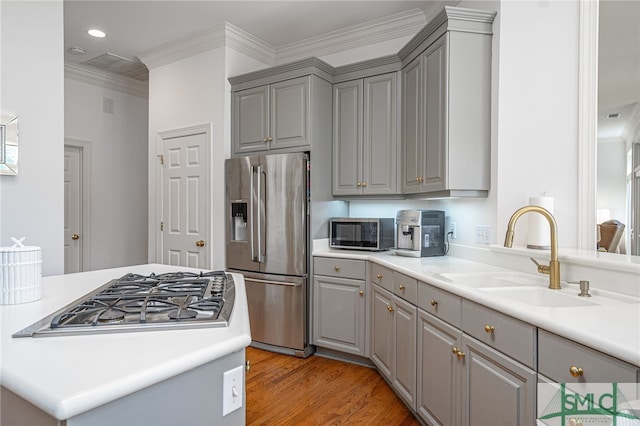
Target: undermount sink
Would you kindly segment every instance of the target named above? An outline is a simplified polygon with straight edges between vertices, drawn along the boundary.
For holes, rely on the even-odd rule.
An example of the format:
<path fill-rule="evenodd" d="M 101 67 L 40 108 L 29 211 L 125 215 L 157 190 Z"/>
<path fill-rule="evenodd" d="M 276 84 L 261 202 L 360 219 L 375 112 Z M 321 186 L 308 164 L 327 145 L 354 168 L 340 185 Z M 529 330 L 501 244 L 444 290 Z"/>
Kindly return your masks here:
<path fill-rule="evenodd" d="M 479 290 L 484 291 L 493 295 L 529 305 L 543 307 L 579 307 L 603 305 L 610 305 L 634 303 L 640 302 L 637 298 L 630 296 L 620 295 L 613 293 L 598 291 L 594 292 L 593 297 L 582 297 L 578 296 L 573 287 L 560 290 L 554 290 L 544 287 L 536 287 L 526 286 L 524 287 L 497 287 L 479 288 Z"/>
<path fill-rule="evenodd" d="M 551 290 L 547 288 L 535 287 L 506 287 L 498 288 L 495 287 L 491 288 L 481 288 L 480 290 L 486 291 L 496 296 L 531 305 L 545 307 L 568 307 L 591 306 L 598 305 L 594 303 L 589 299 L 558 292 L 557 290 Z"/>
<path fill-rule="evenodd" d="M 548 277 L 516 272 L 487 272 L 485 273 L 446 273 L 440 274 L 442 277 L 455 283 L 461 285 L 477 288 L 506 287 L 521 286 L 535 286 L 548 284 Z"/>

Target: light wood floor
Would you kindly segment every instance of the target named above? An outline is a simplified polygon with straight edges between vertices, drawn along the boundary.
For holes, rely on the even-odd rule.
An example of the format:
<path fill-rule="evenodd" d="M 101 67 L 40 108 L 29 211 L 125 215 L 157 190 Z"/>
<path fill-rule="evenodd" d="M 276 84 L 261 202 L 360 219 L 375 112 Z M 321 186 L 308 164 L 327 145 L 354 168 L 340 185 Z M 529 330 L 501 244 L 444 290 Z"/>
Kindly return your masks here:
<path fill-rule="evenodd" d="M 286 355 L 278 354 L 249 347 L 246 352 L 246 357 L 250 362 L 250 370 L 246 375 L 247 412 L 247 425 L 396 425 L 400 426 L 420 425 L 414 417 L 375 369 L 356 365 L 312 355 L 305 360 Z"/>

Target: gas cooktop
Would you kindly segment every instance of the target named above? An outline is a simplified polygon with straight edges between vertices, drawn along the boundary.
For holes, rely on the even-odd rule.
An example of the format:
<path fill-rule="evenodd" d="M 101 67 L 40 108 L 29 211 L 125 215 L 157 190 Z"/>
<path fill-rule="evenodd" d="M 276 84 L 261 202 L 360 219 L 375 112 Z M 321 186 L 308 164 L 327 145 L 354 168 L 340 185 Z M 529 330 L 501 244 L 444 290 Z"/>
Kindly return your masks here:
<path fill-rule="evenodd" d="M 182 328 L 227 327 L 235 297 L 235 288 L 232 276 L 221 271 L 199 273 L 179 272 L 146 275 L 128 274 L 113 280 L 50 315 L 14 334 L 13 337 L 29 337 L 107 333 Z"/>

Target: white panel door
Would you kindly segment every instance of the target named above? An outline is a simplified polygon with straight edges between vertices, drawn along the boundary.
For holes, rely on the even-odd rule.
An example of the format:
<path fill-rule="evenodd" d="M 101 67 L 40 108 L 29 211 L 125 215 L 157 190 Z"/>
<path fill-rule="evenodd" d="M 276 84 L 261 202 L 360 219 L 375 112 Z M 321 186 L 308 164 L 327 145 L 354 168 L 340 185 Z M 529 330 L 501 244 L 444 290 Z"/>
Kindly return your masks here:
<path fill-rule="evenodd" d="M 82 223 L 82 194 L 81 179 L 82 173 L 81 169 L 82 161 L 82 157 L 81 148 L 69 146 L 65 145 L 64 150 L 64 273 L 72 273 L 82 271 L 82 254 L 83 236 L 81 235 Z"/>
<path fill-rule="evenodd" d="M 162 140 L 163 161 L 162 174 L 162 188 L 161 263 L 199 268 L 208 269 L 207 219 L 208 191 L 207 177 L 209 161 L 207 155 L 208 150 L 207 132 L 167 138 Z"/>

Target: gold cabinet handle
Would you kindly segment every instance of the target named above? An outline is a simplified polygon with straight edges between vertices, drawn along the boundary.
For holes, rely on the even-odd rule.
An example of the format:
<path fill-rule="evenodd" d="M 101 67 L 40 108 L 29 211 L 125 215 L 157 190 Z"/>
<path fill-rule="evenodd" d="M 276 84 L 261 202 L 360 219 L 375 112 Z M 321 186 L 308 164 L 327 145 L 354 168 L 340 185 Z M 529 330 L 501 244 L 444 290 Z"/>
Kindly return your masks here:
<path fill-rule="evenodd" d="M 71 239 L 74 240 L 78 240 L 80 238 L 78 234 L 72 234 Z"/>
<path fill-rule="evenodd" d="M 389 306 L 388 304 L 387 309 L 389 312 L 393 312 L 394 310 L 394 309 L 390 304 Z"/>
<path fill-rule="evenodd" d="M 273 141 L 273 138 L 271 137 L 269 137 L 267 138 L 269 142 Z"/>
<path fill-rule="evenodd" d="M 361 182 L 357 182 L 356 185 L 357 187 L 361 187 L 362 183 L 361 185 Z"/>
<path fill-rule="evenodd" d="M 383 275 L 382 274 L 378 274 L 376 275 L 377 279 L 380 279 L 378 280 L 382 279 Z"/>
<path fill-rule="evenodd" d="M 458 357 L 458 358 L 462 358 L 465 357 L 466 354 L 461 350 L 459 348 L 453 347 L 452 348 L 452 353 Z"/>
<path fill-rule="evenodd" d="M 420 177 L 416 177 L 416 182 L 420 183 L 418 182 L 420 182 Z"/>
<path fill-rule="evenodd" d="M 366 182 L 362 182 L 361 185 L 362 187 L 366 187 L 367 185 L 367 183 Z"/>
<path fill-rule="evenodd" d="M 359 293 L 360 296 L 364 296 L 364 291 L 362 290 L 360 290 Z"/>
<path fill-rule="evenodd" d="M 569 370 L 572 377 L 579 377 L 584 375 L 584 372 L 582 368 L 580 367 L 574 366 L 572 365 Z"/>
<path fill-rule="evenodd" d="M 405 286 L 401 284 L 400 286 L 399 284 L 399 289 L 400 291 L 404 291 L 405 290 Z"/>
<path fill-rule="evenodd" d="M 334 266 L 335 271 L 338 272 L 340 271 L 340 267 L 338 266 Z"/>
<path fill-rule="evenodd" d="M 438 303 L 435 299 L 432 299 L 430 303 L 431 305 L 435 307 L 436 305 L 437 307 Z"/>
<path fill-rule="evenodd" d="M 484 326 L 484 331 L 489 334 L 493 333 L 495 329 L 495 327 L 487 324 L 487 325 Z"/>
<path fill-rule="evenodd" d="M 198 247 L 204 247 L 205 245 L 205 241 L 203 240 L 199 240 L 194 244 Z"/>
<path fill-rule="evenodd" d="M 264 137 L 266 138 L 263 138 L 263 142 L 266 143 L 268 142 L 268 138 Z"/>

